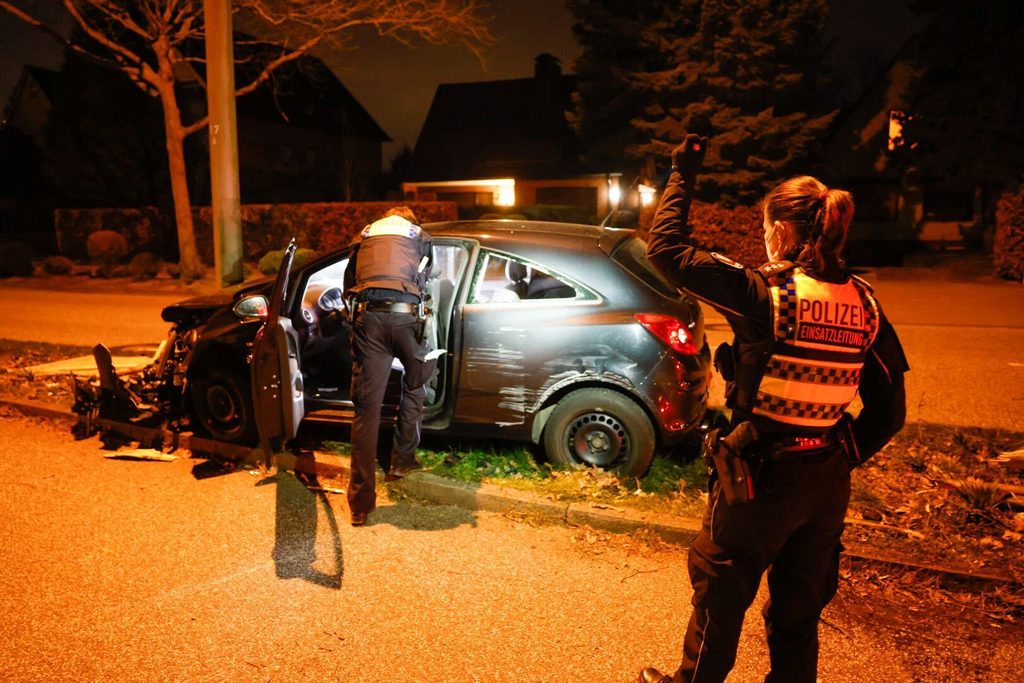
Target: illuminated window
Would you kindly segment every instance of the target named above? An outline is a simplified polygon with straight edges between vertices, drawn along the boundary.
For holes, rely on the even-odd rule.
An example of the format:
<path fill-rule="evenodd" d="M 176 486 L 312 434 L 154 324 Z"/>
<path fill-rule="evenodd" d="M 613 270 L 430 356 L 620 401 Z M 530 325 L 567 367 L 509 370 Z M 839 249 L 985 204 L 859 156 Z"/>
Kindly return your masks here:
<path fill-rule="evenodd" d="M 514 180 L 507 183 L 502 183 L 496 188 L 495 197 L 495 205 L 500 206 L 514 206 L 516 202 Z"/>
<path fill-rule="evenodd" d="M 914 119 L 913 114 L 900 110 L 890 110 L 889 115 L 888 136 L 887 149 L 891 152 L 901 149 L 916 149 L 917 143 L 908 144 L 907 140 L 904 136 L 904 128 L 906 124 Z"/>

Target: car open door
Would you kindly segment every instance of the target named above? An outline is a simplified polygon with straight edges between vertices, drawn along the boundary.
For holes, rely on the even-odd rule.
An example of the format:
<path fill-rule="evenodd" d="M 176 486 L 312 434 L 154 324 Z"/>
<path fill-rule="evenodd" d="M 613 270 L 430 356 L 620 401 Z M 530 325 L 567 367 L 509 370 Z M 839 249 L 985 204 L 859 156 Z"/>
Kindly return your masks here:
<path fill-rule="evenodd" d="M 254 340 L 251 365 L 253 401 L 260 444 L 267 466 L 271 465 L 274 454 L 283 451 L 285 443 L 295 436 L 304 413 L 304 390 L 300 365 L 298 335 L 284 309 L 296 243 L 293 237 L 287 246 L 268 305 L 267 319 Z"/>

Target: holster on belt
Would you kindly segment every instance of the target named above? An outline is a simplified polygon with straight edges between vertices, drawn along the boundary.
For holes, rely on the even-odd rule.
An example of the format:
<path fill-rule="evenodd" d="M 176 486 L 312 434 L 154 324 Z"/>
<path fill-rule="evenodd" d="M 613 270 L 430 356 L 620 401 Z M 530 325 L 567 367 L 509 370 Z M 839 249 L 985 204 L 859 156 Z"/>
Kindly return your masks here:
<path fill-rule="evenodd" d="M 861 456 L 853 429 L 853 417 L 848 413 L 844 413 L 834 428 L 833 432 L 837 441 L 842 450 L 851 469 L 855 468 L 863 463 L 865 459 Z"/>
<path fill-rule="evenodd" d="M 421 300 L 417 306 L 417 322 L 415 336 L 418 343 L 423 343 L 425 336 L 427 319 L 430 312 L 429 307 Z"/>
<path fill-rule="evenodd" d="M 721 436 L 721 429 L 712 429 L 706 435 L 704 441 L 704 456 L 709 466 L 715 469 L 728 505 L 752 501 L 755 496 L 754 481 L 749 460 L 744 454 L 746 447 L 757 439 L 757 432 L 752 422 L 746 421 L 739 424 L 725 436 Z"/>

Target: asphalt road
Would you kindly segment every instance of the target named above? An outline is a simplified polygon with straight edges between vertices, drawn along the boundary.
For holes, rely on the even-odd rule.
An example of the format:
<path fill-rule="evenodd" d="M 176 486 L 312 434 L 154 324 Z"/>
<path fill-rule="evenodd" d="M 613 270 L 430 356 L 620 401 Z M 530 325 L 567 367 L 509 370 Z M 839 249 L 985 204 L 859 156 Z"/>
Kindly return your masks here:
<path fill-rule="evenodd" d="M 102 342 L 110 347 L 134 344 L 160 342 L 166 335 L 170 325 L 161 320 L 160 311 L 167 305 L 183 298 L 181 294 L 171 291 L 158 294 L 149 294 L 142 291 L 94 291 L 52 290 L 0 285 L 0 338 L 21 341 L 41 341 L 58 344 L 89 346 Z"/>
<path fill-rule="evenodd" d="M 683 550 L 643 549 L 637 543 L 566 527 L 537 527 L 524 520 L 451 508 L 384 502 L 365 529 L 350 528 L 343 496 L 317 497 L 287 475 L 264 477 L 241 472 L 197 480 L 191 473 L 197 461 L 143 462 L 104 459 L 97 440 L 72 441 L 65 424 L 0 414 L 0 458 L 6 471 L 0 481 L 0 600 L 0 681 L 279 681 L 318 680 L 418 682 L 473 681 L 631 681 L 644 664 L 671 668 L 677 659 L 690 593 Z M 980 641 L 960 628 L 890 608 L 888 619 L 846 608 L 841 598 L 825 613 L 829 625 L 821 627 L 821 680 L 898 683 L 923 680 L 1013 681 L 1024 655 L 1024 640 L 1003 629 Z M 765 598 L 763 589 L 748 618 L 733 682 L 761 681 L 768 662 L 758 609 Z M 881 592 L 871 609 L 886 607 Z"/>
<path fill-rule="evenodd" d="M 885 269 L 869 276 L 883 307 L 902 340 L 912 370 L 908 377 L 908 419 L 956 426 L 996 428 L 1024 432 L 1024 286 L 1008 282 L 955 282 L 939 279 L 924 269 Z M 87 292 L 66 284 L 58 290 L 40 288 L 40 282 L 25 280 L 18 282 L 0 281 L 0 339 L 39 341 L 86 346 L 101 342 L 111 346 L 159 342 L 169 329 L 158 315 L 165 305 L 197 293 L 181 286 L 149 283 L 123 285 L 101 281 L 86 281 Z M 705 306 L 709 340 L 713 346 L 731 337 L 726 321 Z M 712 404 L 721 404 L 724 387 L 718 377 L 712 391 Z M 906 279 L 916 273 L 931 279 Z"/>

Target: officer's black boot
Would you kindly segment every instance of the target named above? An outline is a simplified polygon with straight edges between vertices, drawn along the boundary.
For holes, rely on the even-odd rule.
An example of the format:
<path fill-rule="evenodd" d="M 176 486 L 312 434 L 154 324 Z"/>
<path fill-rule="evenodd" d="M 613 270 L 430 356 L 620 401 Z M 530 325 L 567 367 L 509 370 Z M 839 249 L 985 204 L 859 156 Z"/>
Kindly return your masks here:
<path fill-rule="evenodd" d="M 668 676 L 661 673 L 660 671 L 653 667 L 645 667 L 640 673 L 638 677 L 638 683 L 671 683 L 672 679 Z"/>

